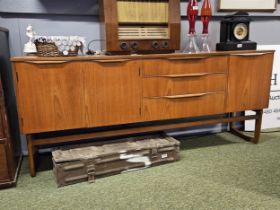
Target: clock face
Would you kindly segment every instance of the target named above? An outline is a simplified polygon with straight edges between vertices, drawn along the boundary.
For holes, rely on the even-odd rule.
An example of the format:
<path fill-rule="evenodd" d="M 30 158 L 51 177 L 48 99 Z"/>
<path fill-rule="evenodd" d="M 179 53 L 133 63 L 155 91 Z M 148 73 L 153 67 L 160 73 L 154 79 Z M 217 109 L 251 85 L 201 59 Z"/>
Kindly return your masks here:
<path fill-rule="evenodd" d="M 247 37 L 248 33 L 248 27 L 247 25 L 243 23 L 238 23 L 240 24 L 235 25 L 233 30 L 233 34 L 236 39 L 241 41 L 242 40 Z"/>

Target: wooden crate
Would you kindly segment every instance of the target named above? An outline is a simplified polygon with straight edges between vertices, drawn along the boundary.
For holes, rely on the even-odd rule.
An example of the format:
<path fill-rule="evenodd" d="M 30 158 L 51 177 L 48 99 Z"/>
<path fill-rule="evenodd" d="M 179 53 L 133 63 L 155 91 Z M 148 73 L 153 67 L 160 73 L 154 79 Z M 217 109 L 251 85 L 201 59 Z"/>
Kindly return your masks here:
<path fill-rule="evenodd" d="M 59 187 L 80 182 L 87 181 L 90 183 L 94 182 L 96 177 L 106 176 L 131 171 L 143 169 L 162 164 L 179 160 L 179 148 L 180 142 L 171 137 L 165 136 L 156 136 L 158 137 L 132 138 L 124 139 L 113 142 L 102 142 L 97 145 L 92 145 L 88 144 L 85 146 L 67 146 L 56 149 L 52 152 L 54 168 L 54 172 L 58 186 Z"/>

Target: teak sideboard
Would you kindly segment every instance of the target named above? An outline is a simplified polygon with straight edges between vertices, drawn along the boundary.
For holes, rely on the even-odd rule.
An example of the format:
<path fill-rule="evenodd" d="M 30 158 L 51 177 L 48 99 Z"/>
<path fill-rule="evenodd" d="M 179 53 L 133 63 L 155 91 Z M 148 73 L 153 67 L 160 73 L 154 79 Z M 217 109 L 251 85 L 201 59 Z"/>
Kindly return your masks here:
<path fill-rule="evenodd" d="M 274 51 L 230 51 L 228 52 L 219 52 L 192 54 L 133 55 L 125 56 L 88 56 L 66 57 L 16 57 L 12 59 L 15 86 L 20 119 L 20 126 L 22 134 L 27 134 L 30 172 L 31 176 L 35 176 L 34 154 L 38 146 L 42 145 L 74 141 L 98 137 L 102 137 L 181 128 L 217 123 L 230 123 L 230 131 L 255 143 L 259 141 L 262 113 L 262 109 L 268 107 Z M 87 133 L 72 134 L 60 136 L 52 136 L 45 138 L 34 138 L 41 133 L 89 128 L 99 128 L 117 125 L 122 125 L 120 129 L 99 130 Z M 248 137 L 234 127 L 234 122 L 256 119 L 256 129 L 253 137 Z M 252 109 L 256 114 L 248 116 L 238 116 L 233 113 Z M 137 123 L 141 124 L 135 127 L 129 126 Z"/>

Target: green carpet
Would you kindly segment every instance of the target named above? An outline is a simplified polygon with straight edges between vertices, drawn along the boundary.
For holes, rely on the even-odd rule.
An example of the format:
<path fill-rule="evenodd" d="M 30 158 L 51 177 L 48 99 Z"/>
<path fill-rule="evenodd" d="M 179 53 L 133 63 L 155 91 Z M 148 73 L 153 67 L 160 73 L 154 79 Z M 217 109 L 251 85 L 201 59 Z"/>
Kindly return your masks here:
<path fill-rule="evenodd" d="M 82 183 L 60 188 L 57 187 L 51 170 L 39 172 L 35 178 L 29 177 L 26 159 L 24 160 L 17 187 L 0 191 L 0 210 L 7 210 L 19 209 L 24 210 L 50 210 L 54 209 L 61 210 L 81 209 L 104 210 L 159 210 L 192 209 L 196 210 L 205 209 L 221 210 L 236 209 L 262 209 L 275 210 L 280 209 L 280 132 L 276 133 L 266 133 L 262 134 L 260 143 L 256 145 L 244 141 L 228 133 L 224 133 L 199 137 L 182 139 L 181 153 L 181 160 L 177 162 L 135 172 L 128 173 L 97 179 L 95 184 Z"/>

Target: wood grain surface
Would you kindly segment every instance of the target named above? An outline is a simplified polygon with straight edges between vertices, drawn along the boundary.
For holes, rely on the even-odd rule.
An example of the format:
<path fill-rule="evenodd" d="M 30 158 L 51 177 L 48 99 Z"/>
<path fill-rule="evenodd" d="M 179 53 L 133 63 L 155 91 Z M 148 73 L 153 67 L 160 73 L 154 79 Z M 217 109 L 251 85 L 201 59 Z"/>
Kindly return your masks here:
<path fill-rule="evenodd" d="M 7 160 L 6 155 L 7 155 L 6 151 L 6 147 L 5 142 L 0 140 L 0 167 L 1 165 L 0 170 L 0 183 L 3 182 L 9 181 L 10 176 L 9 175 L 8 171 L 9 171 L 7 164 Z"/>
<path fill-rule="evenodd" d="M 99 56 L 44 58 L 28 57 L 13 58 L 15 80 L 21 123 L 21 133 L 33 133 L 104 126 L 155 120 L 207 115 L 251 109 L 261 109 L 267 107 L 272 67 L 273 51 L 238 51 L 236 52 L 219 52 L 206 54 L 202 53 L 193 55 L 183 54 L 157 55 L 129 56 Z"/>
<path fill-rule="evenodd" d="M 271 79 L 273 60 L 273 53 L 256 53 L 254 54 L 239 54 L 233 55 L 229 57 L 228 89 L 227 106 L 227 111 L 229 112 L 246 110 L 255 109 L 262 109 L 268 107 L 270 86 L 271 86 Z"/>

